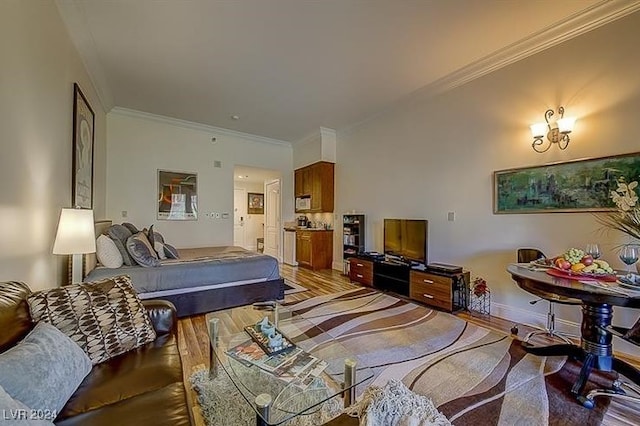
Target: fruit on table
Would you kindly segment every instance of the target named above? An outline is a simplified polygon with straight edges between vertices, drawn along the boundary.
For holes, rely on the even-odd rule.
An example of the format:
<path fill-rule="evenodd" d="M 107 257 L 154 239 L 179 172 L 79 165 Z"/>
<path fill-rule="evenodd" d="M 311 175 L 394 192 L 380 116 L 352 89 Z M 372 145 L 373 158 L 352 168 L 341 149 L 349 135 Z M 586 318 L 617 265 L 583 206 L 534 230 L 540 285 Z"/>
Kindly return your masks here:
<path fill-rule="evenodd" d="M 577 263 L 572 265 L 571 266 L 571 270 L 575 272 L 578 272 L 582 270 L 586 267 L 586 265 L 582 263 Z"/>
<path fill-rule="evenodd" d="M 570 270 L 574 272 L 604 274 L 611 274 L 615 272 L 606 261 L 598 259 L 594 259 L 591 255 L 587 254 L 582 250 L 577 248 L 569 248 L 563 255 L 559 256 L 553 260 L 554 265 L 559 268 L 565 270 Z"/>

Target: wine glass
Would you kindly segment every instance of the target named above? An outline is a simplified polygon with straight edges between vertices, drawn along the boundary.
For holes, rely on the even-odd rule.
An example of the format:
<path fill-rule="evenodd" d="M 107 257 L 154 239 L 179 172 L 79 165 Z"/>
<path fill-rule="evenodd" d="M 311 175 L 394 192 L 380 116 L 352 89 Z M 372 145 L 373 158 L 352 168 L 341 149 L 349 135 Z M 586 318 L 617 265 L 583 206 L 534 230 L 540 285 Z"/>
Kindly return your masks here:
<path fill-rule="evenodd" d="M 619 256 L 620 260 L 627 265 L 627 276 L 631 276 L 631 266 L 637 262 L 639 258 L 639 247 L 634 245 L 626 245 L 622 247 Z"/>
<path fill-rule="evenodd" d="M 595 243 L 590 243 L 588 244 L 587 244 L 585 249 L 585 253 L 591 255 L 593 259 L 598 259 L 601 255 L 601 251 L 599 245 Z"/>

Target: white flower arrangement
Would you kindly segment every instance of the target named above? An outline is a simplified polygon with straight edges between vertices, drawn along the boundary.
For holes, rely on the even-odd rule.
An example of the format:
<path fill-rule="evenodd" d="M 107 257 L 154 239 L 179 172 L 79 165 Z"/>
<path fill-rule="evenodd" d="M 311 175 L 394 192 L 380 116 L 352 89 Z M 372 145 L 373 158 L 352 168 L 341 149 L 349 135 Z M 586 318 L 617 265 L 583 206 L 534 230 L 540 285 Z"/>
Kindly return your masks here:
<path fill-rule="evenodd" d="M 597 220 L 607 228 L 614 229 L 640 241 L 640 207 L 638 204 L 638 194 L 634 191 L 638 186 L 638 182 L 634 181 L 627 184 L 624 178 L 618 178 L 618 188 L 614 191 L 610 191 L 610 197 L 617 206 L 617 211 L 607 214 L 597 215 Z"/>

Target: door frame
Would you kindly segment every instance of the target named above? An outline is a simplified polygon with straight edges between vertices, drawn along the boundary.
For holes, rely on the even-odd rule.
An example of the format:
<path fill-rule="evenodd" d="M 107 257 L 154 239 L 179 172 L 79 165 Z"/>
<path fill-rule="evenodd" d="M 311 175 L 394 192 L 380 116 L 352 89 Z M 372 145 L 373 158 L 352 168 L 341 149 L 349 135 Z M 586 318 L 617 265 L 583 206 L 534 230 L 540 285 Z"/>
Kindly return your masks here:
<path fill-rule="evenodd" d="M 283 260 L 283 238 L 282 215 L 282 178 L 277 178 L 269 181 L 265 181 L 264 185 L 265 203 L 265 221 L 264 219 L 265 227 L 264 233 L 265 241 L 265 250 L 267 246 L 267 232 L 266 225 L 268 222 L 268 216 L 270 213 L 267 204 L 268 191 L 267 190 L 268 186 L 274 183 L 278 183 L 278 188 L 279 188 L 277 200 L 279 215 L 276 222 L 278 240 L 277 257 L 278 260 L 281 264 Z"/>

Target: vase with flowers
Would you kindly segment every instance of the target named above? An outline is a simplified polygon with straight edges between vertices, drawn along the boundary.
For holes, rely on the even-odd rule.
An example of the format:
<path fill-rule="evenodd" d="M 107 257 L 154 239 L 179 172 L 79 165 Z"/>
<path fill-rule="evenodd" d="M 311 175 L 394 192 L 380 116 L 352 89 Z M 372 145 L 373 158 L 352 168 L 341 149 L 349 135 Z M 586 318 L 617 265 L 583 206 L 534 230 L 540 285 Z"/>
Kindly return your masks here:
<path fill-rule="evenodd" d="M 638 203 L 639 198 L 636 189 L 639 186 L 637 181 L 626 183 L 625 177 L 619 177 L 617 184 L 618 186 L 616 190 L 610 192 L 610 197 L 616 206 L 616 210 L 612 212 L 596 215 L 597 220 L 607 228 L 622 232 L 635 241 L 636 244 L 640 244 L 640 206 Z"/>
<path fill-rule="evenodd" d="M 490 290 L 485 279 L 481 277 L 475 277 L 472 283 L 470 291 L 470 296 L 469 311 L 476 312 L 483 314 L 490 315 Z"/>

